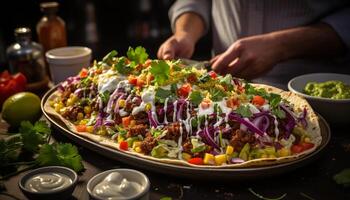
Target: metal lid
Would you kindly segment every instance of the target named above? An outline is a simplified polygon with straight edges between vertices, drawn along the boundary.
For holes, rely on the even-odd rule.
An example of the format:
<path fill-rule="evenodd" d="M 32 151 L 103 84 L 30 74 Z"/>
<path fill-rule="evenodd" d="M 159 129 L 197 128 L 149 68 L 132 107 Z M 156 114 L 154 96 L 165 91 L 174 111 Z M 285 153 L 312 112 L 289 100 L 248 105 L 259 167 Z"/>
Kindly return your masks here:
<path fill-rule="evenodd" d="M 48 14 L 55 13 L 58 11 L 59 3 L 55 2 L 44 2 L 40 4 L 41 11 Z"/>
<path fill-rule="evenodd" d="M 14 31 L 14 35 L 17 37 L 31 37 L 31 29 L 27 27 L 18 27 L 20 28 L 16 28 Z"/>

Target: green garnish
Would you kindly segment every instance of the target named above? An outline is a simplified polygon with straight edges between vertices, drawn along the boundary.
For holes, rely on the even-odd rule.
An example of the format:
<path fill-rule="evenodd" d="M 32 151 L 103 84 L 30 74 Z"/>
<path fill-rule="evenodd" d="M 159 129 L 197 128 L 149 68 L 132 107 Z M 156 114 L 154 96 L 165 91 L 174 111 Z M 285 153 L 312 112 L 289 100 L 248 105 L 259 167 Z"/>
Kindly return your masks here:
<path fill-rule="evenodd" d="M 170 98 L 174 96 L 174 93 L 172 91 L 163 89 L 159 87 L 159 88 L 156 89 L 155 98 L 156 101 L 162 103 L 164 103 L 166 98 Z"/>
<path fill-rule="evenodd" d="M 102 62 L 103 62 L 109 65 L 112 65 L 113 59 L 116 55 L 117 57 L 118 52 L 115 50 L 112 51 L 105 56 L 102 60 Z"/>
<path fill-rule="evenodd" d="M 202 145 L 197 147 L 193 149 L 191 149 L 192 154 L 193 153 L 198 153 L 203 151 L 206 150 L 206 146 L 204 145 Z"/>
<path fill-rule="evenodd" d="M 130 61 L 135 63 L 136 64 L 143 64 L 148 58 L 148 54 L 146 52 L 145 48 L 139 46 L 134 49 L 131 47 L 130 46 L 127 52 L 127 56 Z"/>
<path fill-rule="evenodd" d="M 153 61 L 151 64 L 151 68 L 150 71 L 152 75 L 153 75 L 155 79 L 154 80 L 158 85 L 162 85 L 169 79 L 170 71 L 170 67 L 165 61 L 161 60 L 157 61 Z"/>
<path fill-rule="evenodd" d="M 45 144 L 41 147 L 37 160 L 40 166 L 45 166 L 56 165 L 68 167 L 72 169 L 77 172 L 78 172 L 84 169 L 84 167 L 82 163 L 82 159 L 78 152 L 77 148 L 71 144 L 67 143 L 57 143 L 55 144 Z"/>
<path fill-rule="evenodd" d="M 51 130 L 45 121 L 38 121 L 33 125 L 28 121 L 22 121 L 20 126 L 19 131 L 21 134 L 23 146 L 24 149 L 29 151 L 32 152 L 37 152 L 39 148 L 39 145 L 44 144 L 47 140 L 50 134 L 51 134 Z"/>
<path fill-rule="evenodd" d="M 249 105 L 241 105 L 234 111 L 239 114 L 243 117 L 248 118 L 252 116 L 252 113 L 250 109 Z"/>
<path fill-rule="evenodd" d="M 189 96 L 189 100 L 192 101 L 190 102 L 197 106 L 198 105 L 202 102 L 203 98 L 204 98 L 201 92 L 199 91 L 192 91 Z"/>
<path fill-rule="evenodd" d="M 126 62 L 126 58 L 124 57 L 120 57 L 117 62 L 114 66 L 117 71 L 121 74 L 125 75 L 130 74 L 135 67 L 134 65 L 129 65 L 131 64 L 127 65 Z"/>
<path fill-rule="evenodd" d="M 104 91 L 103 93 L 99 93 L 99 95 L 101 99 L 104 104 L 107 104 L 109 99 L 110 95 L 109 91 Z"/>
<path fill-rule="evenodd" d="M 215 101 L 218 102 L 216 101 L 221 101 L 226 95 L 227 94 L 223 91 L 219 89 L 214 87 L 215 88 L 211 88 L 210 87 L 209 92 L 211 95 L 211 100 Z"/>

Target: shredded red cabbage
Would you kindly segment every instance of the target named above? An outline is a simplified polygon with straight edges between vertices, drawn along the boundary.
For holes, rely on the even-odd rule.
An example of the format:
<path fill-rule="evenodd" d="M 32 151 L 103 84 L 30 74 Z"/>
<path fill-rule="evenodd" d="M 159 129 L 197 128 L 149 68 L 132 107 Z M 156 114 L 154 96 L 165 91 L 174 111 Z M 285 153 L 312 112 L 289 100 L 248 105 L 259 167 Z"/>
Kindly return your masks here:
<path fill-rule="evenodd" d="M 198 132 L 198 134 L 203 140 L 203 142 L 212 147 L 218 149 L 220 149 L 219 145 L 214 141 L 213 137 L 215 137 L 214 134 L 215 134 L 215 130 L 212 128 L 205 127 L 204 129 Z"/>
<path fill-rule="evenodd" d="M 251 131 L 254 133 L 258 134 L 259 136 L 263 136 L 264 134 L 264 132 L 257 127 L 251 122 L 248 120 L 246 120 L 239 116 L 237 113 L 231 112 L 228 117 L 229 117 L 230 120 L 234 120 L 239 122 L 240 123 L 244 125 Z"/>

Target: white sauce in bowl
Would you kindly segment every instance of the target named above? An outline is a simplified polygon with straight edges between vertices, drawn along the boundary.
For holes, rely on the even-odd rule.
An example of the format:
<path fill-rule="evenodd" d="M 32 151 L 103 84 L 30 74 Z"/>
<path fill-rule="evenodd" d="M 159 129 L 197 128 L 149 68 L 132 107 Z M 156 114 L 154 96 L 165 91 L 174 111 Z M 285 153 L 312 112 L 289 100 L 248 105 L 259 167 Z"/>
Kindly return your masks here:
<path fill-rule="evenodd" d="M 72 183 L 72 179 L 66 175 L 61 173 L 58 173 L 46 172 L 44 173 L 40 173 L 33 176 L 26 181 L 25 185 L 24 185 L 26 189 L 30 190 L 32 192 L 38 192 L 38 193 L 42 192 L 46 192 L 58 190 L 63 189 L 69 187 Z"/>

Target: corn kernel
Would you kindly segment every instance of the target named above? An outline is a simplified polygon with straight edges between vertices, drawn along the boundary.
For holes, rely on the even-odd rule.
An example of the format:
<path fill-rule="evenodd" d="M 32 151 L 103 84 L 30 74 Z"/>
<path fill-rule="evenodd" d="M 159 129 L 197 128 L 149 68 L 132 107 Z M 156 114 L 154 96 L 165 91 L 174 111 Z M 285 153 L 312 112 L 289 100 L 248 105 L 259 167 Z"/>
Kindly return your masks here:
<path fill-rule="evenodd" d="M 72 106 L 74 102 L 73 101 L 71 98 L 68 98 L 66 102 L 66 106 Z"/>
<path fill-rule="evenodd" d="M 189 154 L 187 153 L 186 153 L 182 153 L 182 158 L 187 161 L 193 157 Z"/>
<path fill-rule="evenodd" d="M 133 144 L 132 148 L 135 149 L 136 147 L 140 147 L 141 145 L 141 141 L 135 141 Z"/>
<path fill-rule="evenodd" d="M 49 103 L 50 106 L 53 107 L 54 107 L 55 102 L 52 100 L 50 100 Z"/>
<path fill-rule="evenodd" d="M 226 155 L 231 155 L 233 153 L 234 149 L 232 146 L 228 145 L 226 148 Z"/>
<path fill-rule="evenodd" d="M 216 155 L 215 157 L 215 161 L 216 165 L 223 165 L 221 164 L 226 163 L 226 155 L 224 154 L 219 154 L 221 155 Z"/>
<path fill-rule="evenodd" d="M 152 107 L 151 103 L 147 103 L 145 107 L 145 110 L 148 111 L 152 109 Z"/>
<path fill-rule="evenodd" d="M 205 153 L 204 160 L 203 159 L 204 164 L 210 165 L 214 165 L 215 163 L 215 159 L 213 154 Z"/>
<path fill-rule="evenodd" d="M 283 148 L 279 150 L 278 150 L 277 154 L 279 157 L 283 157 L 291 155 L 291 153 L 289 149 L 287 148 Z"/>
<path fill-rule="evenodd" d="M 137 153 L 141 153 L 142 151 L 143 150 L 139 147 L 136 147 L 135 150 Z"/>
<path fill-rule="evenodd" d="M 74 93 L 71 93 L 70 95 L 71 99 L 74 95 Z"/>
<path fill-rule="evenodd" d="M 77 101 L 78 99 L 78 97 L 77 96 L 73 94 L 71 97 L 70 97 L 73 103 Z"/>
<path fill-rule="evenodd" d="M 56 112 L 60 112 L 60 109 L 63 107 L 62 104 L 58 103 L 55 103 L 54 106 L 54 108 Z"/>
<path fill-rule="evenodd" d="M 80 112 L 77 114 L 77 120 L 82 120 L 84 118 L 84 114 Z"/>
<path fill-rule="evenodd" d="M 82 125 L 86 125 L 88 122 L 88 120 L 86 119 L 84 119 L 80 121 L 79 124 Z"/>
<path fill-rule="evenodd" d="M 131 120 L 129 126 L 131 126 L 131 127 L 136 125 L 136 120 Z"/>
<path fill-rule="evenodd" d="M 118 104 L 120 108 L 124 108 L 125 107 L 126 101 L 124 99 L 120 99 L 118 102 Z"/>
<path fill-rule="evenodd" d="M 59 112 L 61 114 L 66 112 L 67 108 L 65 107 L 64 107 L 60 109 Z"/>
<path fill-rule="evenodd" d="M 309 143 L 310 142 L 310 138 L 309 137 L 305 137 L 304 139 L 304 143 L 305 142 Z"/>
<path fill-rule="evenodd" d="M 91 113 L 91 106 L 85 106 L 84 109 L 84 113 L 89 114 Z"/>
<path fill-rule="evenodd" d="M 94 127 L 92 126 L 87 126 L 86 129 L 87 132 L 92 133 L 93 133 Z"/>
<path fill-rule="evenodd" d="M 117 138 L 118 143 L 122 143 L 120 142 L 124 141 L 124 138 L 120 135 L 118 135 L 118 140 Z"/>

